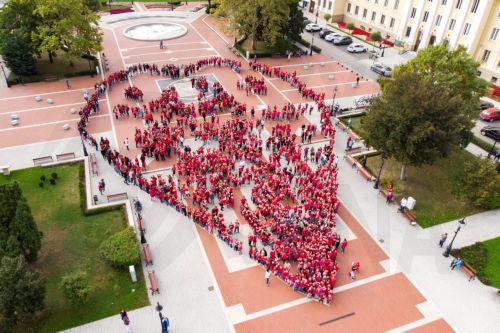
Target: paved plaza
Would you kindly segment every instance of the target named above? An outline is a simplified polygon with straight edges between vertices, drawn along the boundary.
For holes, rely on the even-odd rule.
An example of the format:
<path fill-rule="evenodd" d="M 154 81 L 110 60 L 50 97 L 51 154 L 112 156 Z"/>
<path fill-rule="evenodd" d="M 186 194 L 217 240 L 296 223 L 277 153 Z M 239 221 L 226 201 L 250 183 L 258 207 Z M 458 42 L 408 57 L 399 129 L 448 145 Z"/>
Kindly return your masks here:
<path fill-rule="evenodd" d="M 87 174 L 92 196 L 97 195 L 99 204 L 107 203 L 106 196 L 98 194 L 97 185 L 101 178 L 106 180 L 107 194 L 128 193 L 128 198 L 138 198 L 143 204 L 143 214 L 147 239 L 154 261 L 153 265 L 143 267 L 145 272 L 155 270 L 161 293 L 150 297 L 151 306 L 129 311 L 132 332 L 161 332 L 155 307 L 159 301 L 170 320 L 172 332 L 270 332 L 492 332 L 500 330 L 500 300 L 495 290 L 476 281 L 468 282 L 464 273 L 449 270 L 449 260 L 443 257 L 437 243 L 442 232 L 453 233 L 455 221 L 426 229 L 411 225 L 390 205 L 343 159 L 347 133 L 336 130 L 334 152 L 339 157 L 338 196 L 341 202 L 338 212 L 337 231 L 349 241 L 348 250 L 336 258 L 340 267 L 332 304 L 326 305 L 295 291 L 274 275 L 268 288 L 264 281 L 265 268 L 248 256 L 247 235 L 252 231 L 239 210 L 241 197 L 251 202 L 251 184 L 235 188 L 235 208 L 223 210 L 225 221 L 239 220 L 242 224 L 238 238 L 244 245 L 242 256 L 229 248 L 226 244 L 170 207 L 152 200 L 147 193 L 132 185 L 128 185 L 90 145 L 87 150 L 97 156 L 98 176 Z M 260 112 L 268 106 L 292 104 L 314 105 L 311 101 L 304 99 L 298 90 L 279 78 L 270 78 L 251 71 L 245 59 L 235 56 L 228 46 L 233 41 L 221 31 L 216 18 L 205 15 L 203 11 L 191 12 L 192 4 L 172 12 L 148 11 L 142 3 L 135 3 L 136 13 L 104 16 L 101 23 L 105 55 L 109 70 L 98 77 L 73 78 L 69 89 L 64 82 L 45 82 L 0 89 L 0 164 L 7 164 L 16 169 L 32 166 L 34 158 L 71 152 L 83 157 L 82 143 L 75 124 L 79 121 L 78 109 L 85 104 L 84 95 L 92 93 L 95 83 L 110 74 L 139 63 L 188 65 L 205 58 L 220 57 L 243 61 L 240 74 L 226 67 L 205 67 L 196 73 L 211 83 L 218 82 L 239 101 Z M 131 117 L 115 119 L 112 110 L 116 104 L 138 105 L 125 97 L 123 91 L 129 85 L 137 86 L 144 94 L 144 103 L 159 97 L 164 89 L 174 86 L 185 103 L 197 102 L 197 97 L 189 79 L 172 79 L 144 73 L 129 77 L 128 82 L 118 83 L 100 100 L 100 111 L 90 118 L 87 129 L 96 138 L 107 137 L 112 147 L 133 160 L 141 154 L 140 149 L 131 144 L 128 151 L 123 143 L 128 139 L 133 143 L 134 129 L 147 127 L 142 120 Z M 360 74 L 341 61 L 322 54 L 293 58 L 264 58 L 261 63 L 295 73 L 310 88 L 325 94 L 327 103 L 333 99 L 342 106 L 351 106 L 357 98 L 379 93 L 379 85 L 372 79 Z M 138 23 L 174 22 L 187 28 L 186 35 L 166 41 L 166 49 L 160 49 L 158 41 L 132 40 L 123 35 L 124 30 Z M 470 217 L 468 230 L 457 237 L 456 247 L 500 236 L 499 211 L 493 211 Z M 71 329 L 66 332 L 122 332 L 123 323 L 117 315 Z M 236 90 L 236 83 L 248 75 L 262 76 L 269 89 L 266 95 L 246 94 L 244 90 Z M 175 157 L 164 160 L 147 159 L 147 177 L 171 175 Z M 313 111 L 290 122 L 293 132 L 298 134 L 302 125 L 322 125 L 315 105 Z M 317 149 L 329 143 L 329 139 L 317 133 L 310 144 Z M 353 282 L 348 274 L 353 261 L 360 261 L 362 268 Z M 203 146 L 186 131 L 185 144 L 195 149 Z M 266 120 L 262 134 L 263 141 L 269 137 L 275 122 Z M 11 115 L 19 115 L 19 126 L 10 126 Z M 218 115 L 221 123 L 232 117 L 229 112 Z"/>

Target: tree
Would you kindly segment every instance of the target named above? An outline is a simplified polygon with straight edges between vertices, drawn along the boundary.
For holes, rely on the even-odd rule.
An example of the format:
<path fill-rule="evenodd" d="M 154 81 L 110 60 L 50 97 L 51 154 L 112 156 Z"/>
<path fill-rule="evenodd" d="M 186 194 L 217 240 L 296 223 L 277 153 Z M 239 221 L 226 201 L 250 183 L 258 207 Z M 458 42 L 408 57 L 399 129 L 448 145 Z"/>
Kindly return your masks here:
<path fill-rule="evenodd" d="M 386 80 L 382 86 L 382 94 L 373 100 L 369 106 L 369 111 L 363 123 L 367 134 L 367 144 L 372 146 L 402 163 L 401 179 L 405 178 L 406 165 L 418 166 L 434 162 L 438 158 L 447 156 L 451 149 L 458 144 L 460 137 L 460 130 L 468 120 L 458 111 L 463 102 L 461 96 L 454 94 L 443 86 L 424 79 L 416 72 L 401 72 L 391 80 Z"/>
<path fill-rule="evenodd" d="M 92 288 L 89 281 L 87 273 L 83 271 L 76 271 L 76 272 L 65 275 L 62 279 L 59 287 L 66 298 L 73 304 L 85 304 L 88 300 L 92 292 Z"/>
<path fill-rule="evenodd" d="M 452 95 L 460 95 L 462 99 L 462 103 L 456 111 L 470 121 L 463 121 L 462 135 L 467 136 L 466 132 L 470 132 L 474 125 L 477 114 L 477 106 L 479 103 L 479 98 L 487 94 L 488 86 L 488 82 L 478 77 L 477 74 L 480 64 L 471 58 L 465 47 L 461 46 L 454 50 L 449 50 L 443 45 L 438 46 L 430 46 L 418 52 L 417 56 L 407 63 L 396 67 L 393 74 L 393 78 L 403 72 L 411 71 L 415 71 L 426 80 L 433 82 L 448 89 Z"/>
<path fill-rule="evenodd" d="M 0 247 L 2 250 L 0 253 L 0 258 L 5 255 L 13 257 L 22 254 L 28 262 L 36 261 L 38 252 L 41 247 L 41 240 L 42 234 L 38 229 L 25 198 L 23 196 L 20 188 L 17 182 L 0 186 Z"/>
<path fill-rule="evenodd" d="M 44 307 L 45 288 L 44 281 L 38 273 L 29 271 L 22 256 L 15 258 L 11 258 L 6 256 L 2 258 L 0 268 L 0 331 L 9 331 L 18 322 L 33 316 L 36 312 L 41 311 Z"/>
<path fill-rule="evenodd" d="M 465 164 L 464 171 L 458 179 L 456 192 L 459 197 L 469 200 L 474 206 L 490 209 L 497 207 L 500 200 L 500 177 L 496 169 L 496 164 L 489 159 L 474 158 L 475 159 Z"/>
<path fill-rule="evenodd" d="M 70 62 L 85 55 L 94 54 L 102 49 L 102 34 L 99 30 L 98 23 L 98 15 L 85 6 L 82 0 L 37 0 L 36 14 L 40 16 L 40 21 L 38 26 L 32 33 L 32 38 L 36 43 L 38 52 L 43 53 L 47 53 L 51 63 L 56 52 L 62 50 L 64 55 Z"/>
<path fill-rule="evenodd" d="M 24 256 L 28 262 L 33 262 L 37 260 L 37 255 L 41 247 L 41 242 L 42 234 L 38 229 L 33 217 L 30 209 L 24 197 L 21 197 L 18 202 L 16 212 L 11 227 L 11 235 L 15 235 L 19 243 L 20 249 Z"/>
<path fill-rule="evenodd" d="M 373 31 L 370 35 L 370 39 L 374 42 L 380 42 L 382 40 L 382 36 L 380 32 L 378 31 L 374 32 Z"/>
<path fill-rule="evenodd" d="M 220 5 L 218 9 L 219 14 L 225 15 L 229 19 L 233 26 L 237 27 L 239 35 L 246 36 L 252 39 L 252 50 L 256 53 L 257 47 L 257 41 L 263 41 L 269 46 L 273 46 L 282 34 L 283 28 L 289 20 L 290 8 L 289 2 L 297 2 L 294 0 L 220 0 Z"/>
<path fill-rule="evenodd" d="M 284 37 L 290 40 L 295 41 L 300 40 L 303 31 L 305 27 L 303 11 L 299 9 L 298 0 L 293 0 L 289 2 L 289 14 L 287 22 L 284 25 L 281 32 Z"/>
<path fill-rule="evenodd" d="M 19 76 L 28 76 L 36 74 L 36 62 L 31 47 L 21 35 L 22 34 L 6 34 L 4 37 L 0 46 L 0 52 L 4 60 L 13 73 Z"/>
<path fill-rule="evenodd" d="M 102 243 L 99 248 L 99 255 L 103 260 L 112 266 L 119 268 L 125 268 L 131 265 L 140 264 L 140 255 L 136 236 L 133 228 L 129 227 L 113 235 Z"/>
<path fill-rule="evenodd" d="M 346 27 L 349 31 L 350 29 L 350 33 L 352 36 L 352 31 L 356 28 L 354 23 L 352 22 L 348 22 L 346 25 Z"/>
<path fill-rule="evenodd" d="M 24 44 L 30 47 L 30 54 L 36 48 L 31 37 L 31 32 L 35 30 L 38 24 L 39 17 L 35 14 L 36 4 L 35 0 L 8 0 L 0 11 L 0 47 L 9 35 L 14 35 L 24 40 Z"/>
<path fill-rule="evenodd" d="M 102 7 L 102 3 L 101 0 L 84 0 L 84 4 L 91 10 L 95 12 L 99 11 Z"/>
<path fill-rule="evenodd" d="M 323 14 L 325 15 L 323 16 L 327 24 L 329 22 L 332 17 L 332 15 L 328 13 L 325 13 L 327 14 Z"/>

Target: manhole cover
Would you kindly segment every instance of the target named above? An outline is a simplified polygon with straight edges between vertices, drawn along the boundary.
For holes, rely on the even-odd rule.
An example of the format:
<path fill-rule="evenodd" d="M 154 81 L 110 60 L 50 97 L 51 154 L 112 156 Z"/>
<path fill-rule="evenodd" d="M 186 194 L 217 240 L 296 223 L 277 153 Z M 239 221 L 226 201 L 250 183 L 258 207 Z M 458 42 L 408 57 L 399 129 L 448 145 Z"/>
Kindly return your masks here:
<path fill-rule="evenodd" d="M 214 289 L 214 287 L 213 286 L 209 286 L 208 289 L 209 291 L 213 291 Z"/>
<path fill-rule="evenodd" d="M 384 243 L 384 239 L 379 239 L 379 242 Z"/>

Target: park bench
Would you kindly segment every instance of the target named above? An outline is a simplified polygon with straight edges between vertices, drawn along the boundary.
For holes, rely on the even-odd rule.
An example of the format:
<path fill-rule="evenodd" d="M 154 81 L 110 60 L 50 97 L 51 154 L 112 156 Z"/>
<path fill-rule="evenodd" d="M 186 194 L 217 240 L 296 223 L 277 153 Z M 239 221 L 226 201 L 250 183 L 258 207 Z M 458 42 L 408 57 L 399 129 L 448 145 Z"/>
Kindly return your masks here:
<path fill-rule="evenodd" d="M 137 226 L 139 230 L 140 231 L 145 232 L 145 230 L 143 222 L 141 215 L 138 215 L 137 222 Z"/>
<path fill-rule="evenodd" d="M 373 181 L 375 178 L 367 169 L 360 166 L 358 167 L 358 171 L 361 175 L 364 178 L 368 181 Z"/>
<path fill-rule="evenodd" d="M 148 244 L 143 244 L 142 247 L 144 258 L 146 265 L 152 264 L 152 258 L 150 250 Z"/>
<path fill-rule="evenodd" d="M 44 81 L 49 82 L 53 82 L 58 81 L 58 77 L 55 75 L 45 75 L 44 77 Z"/>
<path fill-rule="evenodd" d="M 469 277 L 468 281 L 474 280 L 476 276 L 476 271 L 468 264 L 467 264 L 464 260 L 460 269 Z"/>
<path fill-rule="evenodd" d="M 354 141 L 358 141 L 360 138 L 356 133 L 351 130 L 350 130 L 348 134 Z"/>
<path fill-rule="evenodd" d="M 41 157 L 35 158 L 34 157 L 33 162 L 35 166 L 41 165 L 54 162 L 52 156 L 43 156 L 45 157 Z"/>
<path fill-rule="evenodd" d="M 75 157 L 75 153 L 71 152 L 72 153 L 64 153 L 56 155 L 56 157 L 57 161 L 61 161 L 65 160 L 74 159 Z"/>
<path fill-rule="evenodd" d="M 408 220 L 412 226 L 416 225 L 416 216 L 412 214 L 410 210 L 406 208 L 400 213 L 402 213 L 404 217 L 408 219 Z"/>
<path fill-rule="evenodd" d="M 109 195 L 107 197 L 108 202 L 110 202 L 124 200 L 128 199 L 128 196 L 126 192 L 122 193 L 121 193 Z"/>
<path fill-rule="evenodd" d="M 343 131 L 344 131 L 348 128 L 347 127 L 344 123 L 340 121 L 338 124 L 338 127 Z"/>
<path fill-rule="evenodd" d="M 344 158 L 351 166 L 356 165 L 357 165 L 357 160 L 353 157 L 349 155 L 345 154 L 347 155 L 344 155 Z"/>
<path fill-rule="evenodd" d="M 360 146 L 356 147 L 354 147 L 350 149 L 345 149 L 345 153 L 350 155 L 351 154 L 359 153 L 363 151 L 364 147 Z"/>
<path fill-rule="evenodd" d="M 155 275 L 154 270 L 148 272 L 148 277 L 150 284 L 150 288 L 152 296 L 153 295 L 156 293 L 157 294 L 159 294 L 159 290 L 157 280 Z"/>
<path fill-rule="evenodd" d="M 91 153 L 89 156 L 89 160 L 92 174 L 96 176 L 98 175 L 97 161 L 96 157 L 94 153 Z"/>

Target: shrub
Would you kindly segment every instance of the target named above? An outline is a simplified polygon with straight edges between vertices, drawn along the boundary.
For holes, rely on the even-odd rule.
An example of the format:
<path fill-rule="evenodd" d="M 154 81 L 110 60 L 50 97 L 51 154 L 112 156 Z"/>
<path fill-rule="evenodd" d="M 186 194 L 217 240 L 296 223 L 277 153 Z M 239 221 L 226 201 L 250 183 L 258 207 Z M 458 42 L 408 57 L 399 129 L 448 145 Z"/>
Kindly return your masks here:
<path fill-rule="evenodd" d="M 44 182 L 43 181 L 39 181 L 38 183 L 39 187 L 42 187 L 40 188 L 44 187 Z"/>
<path fill-rule="evenodd" d="M 54 171 L 51 175 L 51 178 L 57 180 L 58 178 L 58 174 L 55 172 Z"/>
<path fill-rule="evenodd" d="M 47 176 L 43 175 L 40 177 L 40 181 L 45 182 L 46 181 L 46 177 Z"/>
<path fill-rule="evenodd" d="M 487 252 L 484 244 L 480 242 L 476 242 L 476 243 L 469 246 L 458 249 L 452 250 L 452 255 L 456 257 L 461 257 L 465 262 L 476 270 L 479 280 L 488 285 L 490 282 L 489 278 L 485 276 L 485 271 L 487 260 Z"/>
<path fill-rule="evenodd" d="M 66 298 L 73 304 L 84 304 L 87 302 L 92 291 L 92 287 L 91 286 L 86 272 L 82 271 L 77 271 L 72 273 L 65 275 L 62 279 L 59 287 Z"/>
<path fill-rule="evenodd" d="M 496 169 L 495 163 L 489 159 L 483 159 L 478 158 L 466 163 L 463 171 L 457 178 L 455 191 L 458 197 L 464 198 L 471 202 L 474 206 L 478 207 L 491 209 L 496 208 L 500 205 L 500 177 Z"/>
<path fill-rule="evenodd" d="M 49 181 L 51 185 L 55 185 L 56 184 L 56 180 L 53 178 L 52 177 Z"/>
<path fill-rule="evenodd" d="M 101 244 L 98 251 L 101 258 L 110 265 L 117 268 L 125 268 L 131 265 L 140 264 L 140 254 L 136 236 L 133 227 L 129 227 L 113 235 Z"/>

